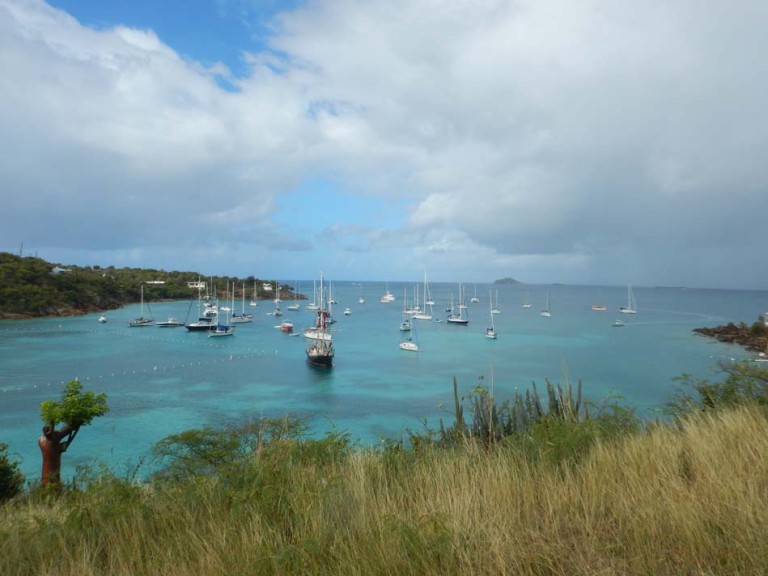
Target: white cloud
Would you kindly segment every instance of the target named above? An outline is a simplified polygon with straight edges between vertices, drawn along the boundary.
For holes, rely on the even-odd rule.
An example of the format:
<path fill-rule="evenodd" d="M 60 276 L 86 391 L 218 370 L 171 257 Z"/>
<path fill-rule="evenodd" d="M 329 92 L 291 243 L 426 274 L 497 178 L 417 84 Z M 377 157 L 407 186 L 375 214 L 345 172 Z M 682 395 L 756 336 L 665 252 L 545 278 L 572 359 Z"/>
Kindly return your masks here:
<path fill-rule="evenodd" d="M 227 72 L 221 63 L 209 69 L 184 59 L 152 31 L 117 27 L 96 32 L 40 2 L 0 0 L 0 106 L 0 138 L 11 153 L 0 159 L 2 187 L 19 218 L 2 232 L 3 245 L 16 246 L 21 237 L 44 246 L 129 250 L 181 260 L 179 267 L 199 267 L 186 256 L 214 243 L 259 255 L 263 265 L 279 267 L 281 254 L 259 248 L 268 243 L 291 250 L 294 277 L 306 252 L 309 276 L 317 265 L 311 247 L 319 235 L 303 214 L 285 230 L 271 220 L 277 197 L 317 174 L 330 175 L 348 193 L 368 196 L 383 209 L 368 217 L 339 209 L 333 256 L 351 277 L 396 279 L 429 268 L 434 279 L 515 277 L 535 281 L 766 286 L 768 271 L 737 262 L 764 258 L 753 231 L 762 229 L 768 169 L 761 155 L 768 141 L 768 123 L 761 98 L 766 91 L 767 8 L 755 0 L 744 1 L 737 10 L 717 2 L 569 2 L 565 0 L 485 1 L 315 1 L 277 16 L 270 41 L 273 52 L 249 55 L 251 74 L 236 80 L 237 92 L 223 90 L 215 79 Z M 376 225 L 376 216 L 397 201 L 411 204 L 397 227 Z M 361 258 L 361 250 L 381 250 L 379 258 Z M 246 257 L 237 255 L 231 265 L 251 266 Z M 63 209 L 50 209 L 62 196 L 70 202 Z M 307 194 L 306 207 L 323 200 Z"/>

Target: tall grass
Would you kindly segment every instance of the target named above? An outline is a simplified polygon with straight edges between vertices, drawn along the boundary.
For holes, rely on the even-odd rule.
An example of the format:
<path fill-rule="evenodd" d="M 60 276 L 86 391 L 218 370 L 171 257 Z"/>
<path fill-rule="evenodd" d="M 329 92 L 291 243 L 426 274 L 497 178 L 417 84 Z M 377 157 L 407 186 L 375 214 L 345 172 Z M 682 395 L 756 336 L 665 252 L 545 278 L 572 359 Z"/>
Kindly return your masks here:
<path fill-rule="evenodd" d="M 726 412 L 700 415 L 676 427 L 659 426 L 609 442 L 596 441 L 576 466 L 561 466 L 548 459 L 530 459 L 515 446 L 503 445 L 490 452 L 477 442 L 458 449 L 425 449 L 419 454 L 392 451 L 338 450 L 339 438 L 271 445 L 226 473 L 141 485 L 102 474 L 80 490 L 52 499 L 36 493 L 0 508 L 0 570 L 1 574 L 115 575 L 402 574 L 755 574 L 768 573 L 768 421 L 759 409 L 743 407 Z"/>

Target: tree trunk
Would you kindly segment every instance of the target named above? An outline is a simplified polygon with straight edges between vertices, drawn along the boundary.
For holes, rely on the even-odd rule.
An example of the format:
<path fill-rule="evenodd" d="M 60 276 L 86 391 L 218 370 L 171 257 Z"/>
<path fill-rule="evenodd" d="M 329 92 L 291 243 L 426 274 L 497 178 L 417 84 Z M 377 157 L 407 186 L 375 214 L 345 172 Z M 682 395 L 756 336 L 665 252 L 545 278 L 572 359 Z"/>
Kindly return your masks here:
<path fill-rule="evenodd" d="M 55 486 L 60 485 L 61 479 L 61 455 L 67 449 L 67 444 L 61 442 L 63 434 L 50 426 L 44 426 L 43 433 L 38 440 L 38 445 L 42 454 L 42 469 L 41 484 L 44 489 L 47 485 Z"/>

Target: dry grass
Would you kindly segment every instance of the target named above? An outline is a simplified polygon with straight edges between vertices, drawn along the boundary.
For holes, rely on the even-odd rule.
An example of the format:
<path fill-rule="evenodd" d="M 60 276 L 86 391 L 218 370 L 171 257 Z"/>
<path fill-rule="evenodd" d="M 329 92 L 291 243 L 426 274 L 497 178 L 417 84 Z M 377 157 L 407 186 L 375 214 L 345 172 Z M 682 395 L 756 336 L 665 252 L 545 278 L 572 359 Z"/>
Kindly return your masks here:
<path fill-rule="evenodd" d="M 67 576 L 160 574 L 170 576 L 281 574 L 469 574 L 594 575 L 768 574 L 768 420 L 757 410 L 741 409 L 690 421 L 679 429 L 660 426 L 609 445 L 598 444 L 580 464 L 571 466 L 529 462 L 511 448 L 443 450 L 394 461 L 380 453 L 360 451 L 326 465 L 296 463 L 271 480 L 232 488 L 216 478 L 147 489 L 118 483 L 47 503 L 34 497 L 14 502 L 0 509 L 0 571 L 3 575 L 46 574 Z"/>

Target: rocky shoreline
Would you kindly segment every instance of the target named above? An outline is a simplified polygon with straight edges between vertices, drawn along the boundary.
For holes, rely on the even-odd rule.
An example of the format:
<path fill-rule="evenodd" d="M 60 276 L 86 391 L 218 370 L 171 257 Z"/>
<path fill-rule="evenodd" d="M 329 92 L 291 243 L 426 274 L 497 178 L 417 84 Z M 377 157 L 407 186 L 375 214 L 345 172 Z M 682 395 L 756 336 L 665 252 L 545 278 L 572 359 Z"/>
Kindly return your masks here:
<path fill-rule="evenodd" d="M 706 327 L 693 329 L 694 332 L 701 335 L 714 338 L 721 342 L 739 345 L 753 352 L 765 352 L 768 348 L 768 328 L 762 330 L 762 334 L 756 333 L 761 331 L 755 329 L 755 326 L 737 325 L 731 322 L 725 325 L 710 328 Z"/>

